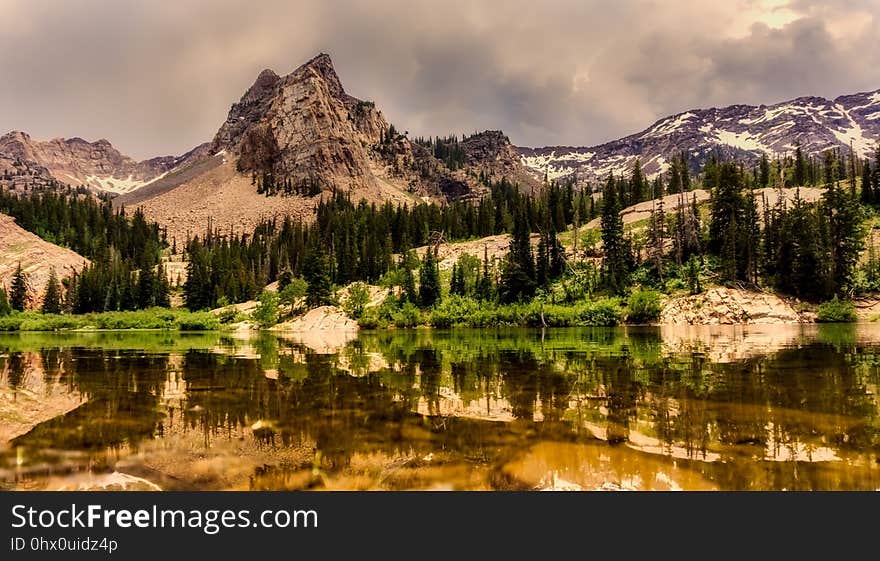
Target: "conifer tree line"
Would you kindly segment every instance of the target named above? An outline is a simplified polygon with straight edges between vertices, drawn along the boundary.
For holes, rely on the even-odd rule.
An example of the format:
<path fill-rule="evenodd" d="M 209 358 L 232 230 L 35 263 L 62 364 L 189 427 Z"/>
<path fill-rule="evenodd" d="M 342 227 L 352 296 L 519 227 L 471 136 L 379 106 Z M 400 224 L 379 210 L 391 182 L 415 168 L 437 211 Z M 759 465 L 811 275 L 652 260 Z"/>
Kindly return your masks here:
<path fill-rule="evenodd" d="M 416 137 L 414 142 L 430 150 L 433 156 L 443 162 L 449 169 L 454 171 L 463 167 L 465 163 L 465 152 L 461 145 L 461 140 L 456 134 L 443 137 L 437 136 L 433 138 Z"/>
<path fill-rule="evenodd" d="M 549 183 L 537 195 L 528 195 L 506 180 L 491 183 L 488 195 L 480 201 L 406 205 L 356 203 L 346 194 L 334 193 L 315 202 L 315 220 L 306 222 L 288 217 L 266 221 L 245 235 L 212 230 L 186 241 L 187 280 L 182 293 L 189 309 L 203 309 L 256 298 L 267 284 L 277 281 L 282 289 L 298 277 L 307 282 L 306 299 L 311 307 L 333 302 L 333 286 L 360 281 L 375 283 L 392 275 L 406 303 L 429 308 L 447 292 L 440 285 L 437 244 L 510 233 L 510 250 L 497 266 L 488 257 L 459 260 L 452 269 L 447 293 L 506 303 L 526 301 L 549 289 L 569 268 L 558 234 L 598 217 L 601 236 L 601 284 L 608 294 L 624 295 L 636 284 L 663 288 L 666 279 L 678 274 L 696 292 L 704 280 L 770 287 L 807 299 L 818 300 L 850 292 L 864 242 L 865 209 L 880 205 L 880 151 L 863 161 L 840 149 L 827 150 L 819 157 L 805 157 L 798 146 L 791 156 L 772 159 L 766 156 L 750 165 L 712 155 L 699 175 L 693 174 L 687 154 L 671 155 L 663 173 L 649 180 L 637 159 L 626 175 L 609 175 L 603 183 L 601 197 L 592 197 L 592 189 L 576 189 L 573 182 Z M 95 198 L 61 185 L 22 195 L 0 189 L 0 212 L 12 215 L 23 228 L 87 256 L 93 263 L 71 278 L 50 282 L 43 297 L 45 311 L 85 312 L 135 309 L 169 305 L 170 287 L 159 257 L 168 244 L 159 225 L 148 223 L 142 213 L 113 209 L 108 198 Z M 654 199 L 644 233 L 633 234 L 624 227 L 621 211 L 627 206 Z M 796 193 L 770 204 L 762 188 L 822 186 L 822 199 L 809 203 Z M 27 279 L 22 272 L 20 281 L 5 289 L 0 301 L 20 310 Z M 711 191 L 709 202 L 701 208 L 693 191 L 697 187 Z M 423 246 L 432 247 L 418 260 L 411 250 Z M 664 206 L 663 195 L 676 195 L 674 207 Z"/>
<path fill-rule="evenodd" d="M 622 198 L 632 191 L 633 181 L 623 182 L 610 176 L 603 192 L 602 237 L 604 248 L 602 268 L 604 284 L 613 292 L 622 293 L 627 290 L 631 277 L 640 268 L 661 286 L 665 271 L 675 267 L 686 276 L 694 276 L 706 267 L 719 282 L 773 287 L 785 293 L 811 300 L 821 300 L 852 292 L 860 254 L 864 248 L 866 208 L 879 203 L 877 189 L 880 148 L 873 161 L 859 161 L 837 149 L 824 151 L 820 165 L 813 159 L 805 158 L 798 147 L 792 157 L 772 162 L 765 156 L 752 169 L 739 162 L 712 157 L 708 160 L 702 174 L 702 188 L 710 190 L 709 214 L 703 218 L 694 198 L 689 205 L 684 197 L 680 197 L 675 211 L 667 213 L 661 200 L 654 205 L 648 224 L 644 252 L 634 251 L 632 237 L 625 235 L 619 213 Z M 824 188 L 820 201 L 808 202 L 801 197 L 799 188 L 814 185 Z M 779 190 L 774 204 L 768 202 L 764 187 L 796 187 L 794 195 L 787 198 Z M 640 171 L 636 163 L 631 177 L 638 178 Z"/>
<path fill-rule="evenodd" d="M 18 225 L 48 241 L 69 248 L 91 260 L 90 264 L 64 281 L 67 290 L 63 290 L 54 270 L 43 298 L 45 312 L 67 311 L 80 313 L 140 309 L 155 306 L 169 306 L 170 287 L 163 268 L 158 266 L 162 250 L 167 246 L 164 233 L 157 224 L 148 222 L 139 209 L 129 216 L 124 209 L 114 210 L 108 197 L 96 198 L 65 185 L 58 184 L 22 194 L 0 189 L 0 211 L 15 218 Z M 14 278 L 12 292 L 21 293 L 21 283 L 26 284 L 26 275 L 19 271 Z M 12 306 L 23 311 L 25 306 Z"/>
<path fill-rule="evenodd" d="M 503 180 L 491 185 L 489 196 L 478 202 L 457 202 L 445 205 L 422 203 L 412 206 L 387 203 L 380 206 L 362 201 L 355 204 L 348 195 L 337 193 L 315 205 L 315 220 L 308 223 L 288 217 L 261 223 L 252 234 L 232 235 L 210 230 L 186 243 L 187 279 L 184 285 L 184 298 L 190 309 L 213 308 L 220 302 L 239 302 L 254 298 L 264 286 L 286 276 L 303 277 L 310 285 L 327 286 L 311 300 L 328 302 L 331 284 L 343 285 L 357 281 L 375 282 L 392 269 L 406 269 L 392 256 L 406 254 L 410 249 L 435 243 L 438 236 L 447 241 L 458 241 L 518 231 L 526 235 L 530 232 L 543 232 L 542 279 L 532 278 L 536 272 L 534 258 L 530 267 L 520 260 L 531 280 L 515 294 L 526 296 L 559 273 L 562 251 L 555 233 L 564 230 L 579 215 L 586 223 L 598 210 L 589 193 L 575 189 L 572 183 L 550 185 L 538 196 L 523 195 L 513 183 Z M 421 269 L 420 265 L 410 263 L 407 269 Z M 426 302 L 423 298 L 413 297 L 413 303 Z"/>

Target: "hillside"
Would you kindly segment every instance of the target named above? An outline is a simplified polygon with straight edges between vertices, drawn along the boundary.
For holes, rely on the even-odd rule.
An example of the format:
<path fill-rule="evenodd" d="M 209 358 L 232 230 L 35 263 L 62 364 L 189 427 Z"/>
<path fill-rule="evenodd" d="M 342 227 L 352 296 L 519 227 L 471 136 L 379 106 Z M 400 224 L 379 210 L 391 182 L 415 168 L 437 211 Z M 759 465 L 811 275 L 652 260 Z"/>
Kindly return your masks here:
<path fill-rule="evenodd" d="M 38 306 L 53 267 L 59 279 L 67 277 L 88 263 L 87 259 L 72 251 L 47 242 L 35 235 L 19 227 L 11 217 L 0 213 L 0 283 L 8 290 L 19 263 L 27 276 L 30 284 L 31 306 Z"/>
<path fill-rule="evenodd" d="M 590 147 L 551 146 L 540 148 L 517 148 L 523 162 L 536 176 L 557 179 L 573 177 L 583 184 L 605 177 L 610 173 L 627 173 L 636 157 L 640 158 L 646 173 L 652 175 L 669 170 L 671 156 L 683 152 L 687 155 L 689 166 L 695 171 L 699 170 L 707 158 L 714 153 L 746 161 L 755 161 L 763 152 L 772 157 L 790 155 L 799 144 L 806 155 L 816 155 L 829 148 L 853 149 L 857 157 L 864 158 L 872 154 L 880 140 L 880 89 L 872 92 L 841 96 L 833 100 L 816 97 L 804 97 L 768 106 L 735 105 L 721 108 L 695 109 L 660 119 L 644 131 L 613 141 Z"/>

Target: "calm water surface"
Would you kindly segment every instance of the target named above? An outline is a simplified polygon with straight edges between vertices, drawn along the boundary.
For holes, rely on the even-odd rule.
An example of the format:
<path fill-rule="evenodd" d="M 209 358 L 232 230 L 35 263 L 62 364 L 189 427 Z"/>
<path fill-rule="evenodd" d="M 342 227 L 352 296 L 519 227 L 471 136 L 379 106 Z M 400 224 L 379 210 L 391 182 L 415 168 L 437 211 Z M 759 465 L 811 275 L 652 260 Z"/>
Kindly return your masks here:
<path fill-rule="evenodd" d="M 221 334 L 114 333 L 0 335 L 0 489 L 469 489 L 640 489 L 768 489 L 879 490 L 880 478 L 880 325 L 834 326 L 603 329 L 410 331 L 237 339 Z"/>

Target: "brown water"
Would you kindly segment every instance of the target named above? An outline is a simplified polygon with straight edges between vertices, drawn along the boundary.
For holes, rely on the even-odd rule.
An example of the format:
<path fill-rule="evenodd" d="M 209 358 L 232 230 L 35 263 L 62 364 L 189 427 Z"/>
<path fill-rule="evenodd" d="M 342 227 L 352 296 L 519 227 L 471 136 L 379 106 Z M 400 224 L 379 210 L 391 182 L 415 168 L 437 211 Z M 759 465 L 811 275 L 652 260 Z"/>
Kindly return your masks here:
<path fill-rule="evenodd" d="M 767 489 L 880 490 L 880 326 L 844 326 L 519 330 L 410 331 L 281 338 L 234 339 L 220 334 L 108 333 L 0 335 L 0 489 L 657 489 Z"/>

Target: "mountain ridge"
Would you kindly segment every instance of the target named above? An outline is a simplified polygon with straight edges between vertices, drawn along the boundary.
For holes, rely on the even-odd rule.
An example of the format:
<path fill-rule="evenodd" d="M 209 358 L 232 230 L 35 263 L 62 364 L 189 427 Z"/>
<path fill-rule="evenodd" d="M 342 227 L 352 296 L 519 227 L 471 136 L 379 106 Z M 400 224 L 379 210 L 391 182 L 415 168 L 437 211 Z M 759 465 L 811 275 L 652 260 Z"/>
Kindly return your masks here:
<path fill-rule="evenodd" d="M 582 184 L 601 180 L 610 173 L 620 174 L 628 171 L 637 157 L 641 160 L 645 173 L 651 176 L 668 171 L 670 163 L 667 159 L 684 151 L 692 170 L 697 171 L 712 153 L 754 161 L 764 152 L 773 157 L 791 154 L 799 144 L 806 155 L 816 155 L 829 148 L 852 148 L 859 158 L 870 156 L 880 138 L 880 89 L 871 91 L 840 95 L 832 100 L 816 96 L 803 96 L 771 105 L 754 105 L 742 104 L 686 110 L 657 120 L 644 130 L 612 141 L 592 146 L 549 146 L 538 148 L 516 147 L 522 162 L 535 176 L 553 179 L 573 178 Z"/>
<path fill-rule="evenodd" d="M 77 136 L 69 138 L 56 138 L 48 140 L 35 140 L 28 133 L 15 130 L 0 136 L 0 155 L 8 159 L 30 162 L 46 169 L 57 181 L 77 186 L 82 185 L 95 191 L 119 194 L 135 190 L 153 181 L 158 177 L 174 168 L 191 155 L 192 151 L 180 156 L 160 156 L 141 161 L 137 161 L 116 149 L 111 142 L 103 138 L 92 142 Z"/>

